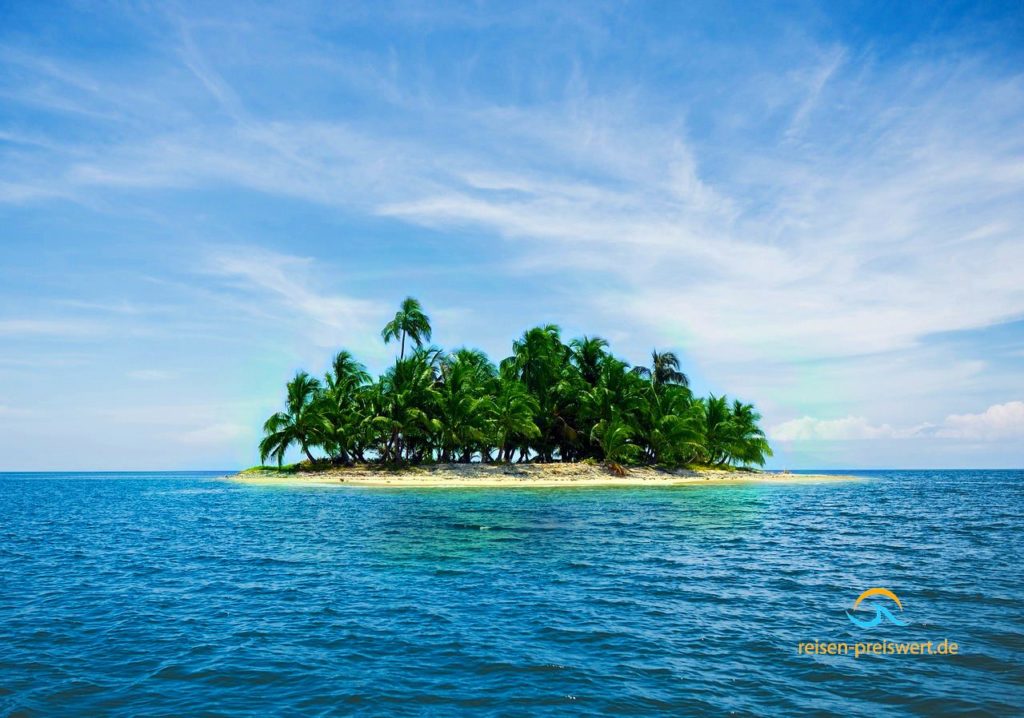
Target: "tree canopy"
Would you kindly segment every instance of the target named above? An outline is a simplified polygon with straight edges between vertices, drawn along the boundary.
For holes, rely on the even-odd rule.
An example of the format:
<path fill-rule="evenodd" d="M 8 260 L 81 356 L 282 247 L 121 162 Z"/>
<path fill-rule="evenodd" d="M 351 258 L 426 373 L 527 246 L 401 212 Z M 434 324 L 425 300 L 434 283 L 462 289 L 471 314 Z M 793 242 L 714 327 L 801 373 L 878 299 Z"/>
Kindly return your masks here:
<path fill-rule="evenodd" d="M 558 325 L 530 327 L 512 346 L 512 354 L 495 365 L 481 350 L 461 348 L 448 353 L 423 343 L 431 341 L 431 323 L 418 301 L 410 296 L 380 334 L 386 343 L 398 339 L 401 348 L 393 364 L 376 381 L 348 351 L 339 351 L 322 381 L 301 371 L 287 384 L 285 407 L 266 421 L 259 455 L 281 463 L 289 448 L 295 446 L 311 462 L 352 463 L 503 462 L 600 461 L 619 473 L 631 465 L 685 466 L 695 464 L 761 466 L 772 453 L 753 406 L 721 396 L 695 397 L 676 353 L 653 351 L 650 366 L 632 366 L 612 354 L 606 340 L 589 335 L 564 343 Z M 412 341 L 411 351 L 406 352 L 406 338 Z"/>

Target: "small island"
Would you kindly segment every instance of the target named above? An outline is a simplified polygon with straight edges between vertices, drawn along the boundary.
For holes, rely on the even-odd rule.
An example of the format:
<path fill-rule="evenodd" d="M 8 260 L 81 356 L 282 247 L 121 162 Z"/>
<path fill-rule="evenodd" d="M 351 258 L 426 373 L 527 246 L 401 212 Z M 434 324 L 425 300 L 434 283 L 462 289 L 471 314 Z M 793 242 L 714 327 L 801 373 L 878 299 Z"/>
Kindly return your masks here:
<path fill-rule="evenodd" d="M 301 370 L 287 385 L 285 408 L 267 419 L 259 449 L 261 462 L 276 461 L 241 472 L 234 478 L 249 483 L 319 484 L 385 486 L 569 486 L 679 484 L 711 481 L 830 480 L 837 477 L 766 473 L 757 470 L 772 453 L 753 405 L 719 396 L 695 397 L 675 353 L 652 351 L 650 366 L 633 366 L 612 354 L 604 338 L 585 336 L 564 343 L 558 325 L 534 326 L 513 343 L 512 354 L 495 365 L 480 349 L 461 348 L 448 352 L 430 344 L 431 322 L 416 299 L 408 297 L 380 333 L 385 343 L 398 343 L 396 362 L 375 381 L 349 351 L 339 351 L 323 381 Z M 306 460 L 285 467 L 284 457 L 294 446 Z"/>

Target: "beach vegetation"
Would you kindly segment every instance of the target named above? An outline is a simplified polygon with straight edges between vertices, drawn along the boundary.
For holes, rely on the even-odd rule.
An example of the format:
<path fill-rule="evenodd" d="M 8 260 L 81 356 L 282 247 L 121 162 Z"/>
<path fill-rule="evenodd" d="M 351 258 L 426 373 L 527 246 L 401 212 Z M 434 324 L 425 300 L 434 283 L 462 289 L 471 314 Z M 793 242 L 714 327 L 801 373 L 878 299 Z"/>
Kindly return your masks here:
<path fill-rule="evenodd" d="M 386 343 L 399 342 L 397 358 L 376 380 L 349 351 L 339 351 L 322 380 L 301 371 L 287 384 L 284 409 L 267 419 L 259 449 L 262 463 L 270 459 L 281 465 L 290 447 L 299 450 L 309 464 L 347 464 L 375 462 L 388 466 L 433 463 L 470 463 L 581 462 L 601 464 L 617 474 L 636 464 L 672 468 L 693 466 L 734 467 L 762 466 L 772 453 L 753 405 L 722 396 L 694 397 L 677 353 L 654 350 L 649 366 L 633 366 L 612 354 L 607 340 L 595 335 L 564 341 L 559 327 L 551 324 L 530 328 L 513 342 L 511 354 L 496 364 L 478 349 L 461 348 L 448 352 L 429 344 L 433 332 L 429 318 L 416 298 L 408 297 L 380 333 Z"/>

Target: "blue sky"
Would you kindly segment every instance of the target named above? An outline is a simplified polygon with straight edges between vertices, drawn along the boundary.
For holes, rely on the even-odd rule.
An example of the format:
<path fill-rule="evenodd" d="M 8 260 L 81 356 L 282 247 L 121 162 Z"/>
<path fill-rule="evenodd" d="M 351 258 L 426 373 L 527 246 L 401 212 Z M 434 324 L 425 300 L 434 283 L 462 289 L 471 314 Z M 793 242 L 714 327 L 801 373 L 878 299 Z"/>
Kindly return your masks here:
<path fill-rule="evenodd" d="M 524 327 L 555 321 L 568 335 L 601 334 L 629 361 L 642 362 L 654 346 L 679 352 L 697 390 L 734 394 L 759 405 L 777 453 L 774 467 L 1020 467 L 1024 462 L 1024 17 L 1020 3 L 787 3 L 768 8 L 752 3 L 381 3 L 197 4 L 0 2 L 0 470 L 231 468 L 255 463 L 259 425 L 280 403 L 282 384 L 299 366 L 321 373 L 333 351 L 346 346 L 378 371 L 392 354 L 379 340 L 379 329 L 407 293 L 423 300 L 442 346 L 474 345 L 501 359 Z"/>

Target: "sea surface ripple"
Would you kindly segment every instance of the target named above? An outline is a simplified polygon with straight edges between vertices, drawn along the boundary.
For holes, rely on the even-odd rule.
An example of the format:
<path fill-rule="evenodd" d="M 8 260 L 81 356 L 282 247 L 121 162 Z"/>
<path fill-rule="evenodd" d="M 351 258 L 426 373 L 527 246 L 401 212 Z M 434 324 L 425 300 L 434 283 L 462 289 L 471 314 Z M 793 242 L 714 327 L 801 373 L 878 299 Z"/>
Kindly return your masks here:
<path fill-rule="evenodd" d="M 271 488 L 230 484 L 213 473 L 147 474 L 0 474 L 0 715 L 627 715 L 758 714 L 931 715 L 1024 713 L 1024 541 L 1024 471 L 891 471 L 854 483 L 610 489 L 445 489 Z M 958 656 L 798 656 L 798 641 L 942 641 L 958 642 Z M 908 625 L 859 629 L 845 615 L 860 592 L 880 585 L 900 596 Z"/>

